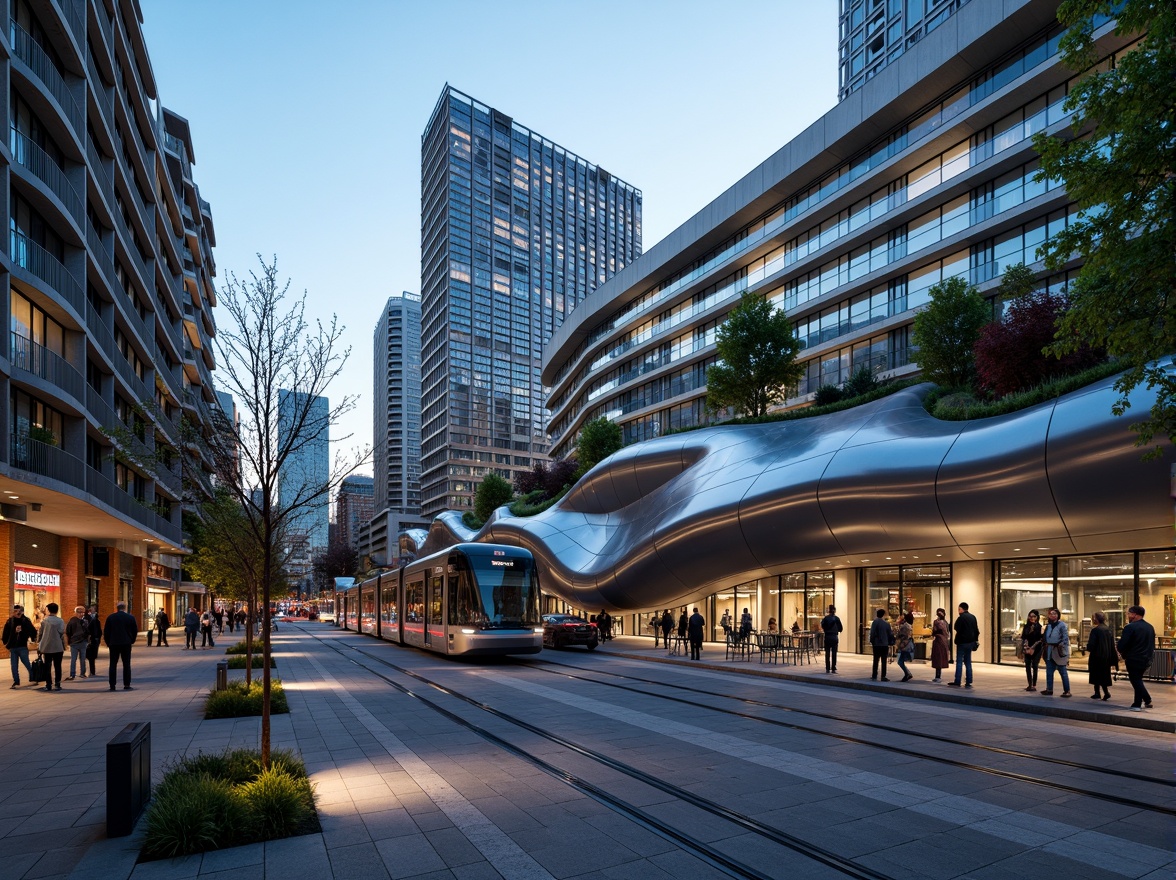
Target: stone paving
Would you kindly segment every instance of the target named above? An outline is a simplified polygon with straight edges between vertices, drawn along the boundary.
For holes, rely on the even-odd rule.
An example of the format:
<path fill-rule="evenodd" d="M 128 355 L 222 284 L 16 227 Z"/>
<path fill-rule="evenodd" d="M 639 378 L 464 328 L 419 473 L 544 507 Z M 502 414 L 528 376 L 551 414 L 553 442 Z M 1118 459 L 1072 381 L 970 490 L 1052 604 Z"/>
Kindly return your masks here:
<path fill-rule="evenodd" d="M 131 721 L 152 723 L 153 776 L 157 782 L 175 755 L 258 744 L 259 719 L 203 720 L 202 705 L 224 647 L 240 637 L 226 632 L 214 650 L 148 647 L 141 641 L 133 650 L 134 691 L 108 692 L 103 651 L 97 679 L 65 681 L 61 692 L 45 693 L 30 687 L 0 691 L 1 739 L 10 761 L 0 784 L 0 880 L 181 880 L 193 877 L 233 880 L 414 877 L 447 878 L 571 876 L 557 870 L 571 849 L 588 877 L 711 876 L 661 838 L 625 823 L 590 799 L 569 796 L 556 781 L 536 771 L 479 764 L 475 773 L 461 759 L 478 748 L 473 735 L 454 732 L 429 710 L 406 698 L 394 702 L 370 697 L 388 692 L 354 673 L 358 667 L 308 636 L 358 640 L 324 623 L 285 627 L 275 638 L 275 653 L 293 712 L 272 718 L 273 746 L 300 751 L 318 789 L 322 833 L 173 860 L 136 864 L 143 824 L 128 838 L 105 837 L 105 743 Z M 971 704 L 1008 712 L 1102 722 L 1106 727 L 1084 727 L 1092 738 L 1131 728 L 1176 731 L 1172 684 L 1150 684 L 1157 709 L 1143 713 L 1125 712 L 1131 689 L 1125 681 L 1114 686 L 1110 703 L 1089 699 L 1084 673 L 1075 673 L 1069 701 L 1026 693 L 1021 669 L 977 664 L 972 691 L 930 684 L 930 667 L 914 663 L 915 681 L 870 682 L 868 657 L 841 654 L 839 676 L 825 675 L 822 662 L 798 666 L 723 659 L 722 645 L 707 645 L 701 663 L 669 655 L 645 637 L 620 637 L 596 652 L 613 656 L 624 673 L 655 678 L 687 669 L 701 681 L 734 673 L 773 678 L 783 687 L 826 686 L 831 697 L 874 702 L 879 691 L 934 701 L 926 709 L 962 717 Z M 662 725 L 634 718 L 623 731 L 591 730 L 598 740 L 631 738 L 640 747 L 640 727 L 665 735 Z M 692 760 L 699 733 L 685 726 L 678 735 L 687 750 L 666 761 Z M 968 840 L 977 828 L 959 828 L 959 847 L 982 845 Z M 1169 824 L 1138 833 L 1150 840 L 1172 832 Z M 545 653 L 543 659 L 575 660 L 577 651 Z M 756 765 L 751 761 L 741 784 L 754 786 Z M 522 698 L 543 686 L 516 684 Z M 558 724 L 557 699 L 552 698 L 551 720 Z M 861 810 L 855 796 L 845 809 Z M 430 761 L 417 757 L 427 745 Z M 1092 866 L 1107 861 L 1091 854 Z"/>

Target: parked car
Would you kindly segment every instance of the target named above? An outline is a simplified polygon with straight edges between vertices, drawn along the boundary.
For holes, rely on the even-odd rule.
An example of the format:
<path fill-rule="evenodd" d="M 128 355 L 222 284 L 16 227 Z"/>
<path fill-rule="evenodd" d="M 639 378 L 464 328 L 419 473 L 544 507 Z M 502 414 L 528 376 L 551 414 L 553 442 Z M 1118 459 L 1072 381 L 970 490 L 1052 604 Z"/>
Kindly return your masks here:
<path fill-rule="evenodd" d="M 599 635 L 596 624 L 574 615 L 560 614 L 543 615 L 543 643 L 545 647 L 561 648 L 571 645 L 583 645 L 593 651 L 599 644 Z"/>

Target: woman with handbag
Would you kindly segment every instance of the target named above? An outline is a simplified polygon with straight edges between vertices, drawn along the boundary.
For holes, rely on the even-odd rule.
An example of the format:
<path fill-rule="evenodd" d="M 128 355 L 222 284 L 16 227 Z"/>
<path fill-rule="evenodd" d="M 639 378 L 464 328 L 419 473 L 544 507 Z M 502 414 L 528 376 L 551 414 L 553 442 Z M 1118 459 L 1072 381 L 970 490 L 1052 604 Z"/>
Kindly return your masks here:
<path fill-rule="evenodd" d="M 44 691 L 61 690 L 62 662 L 65 649 L 65 623 L 58 615 L 59 606 L 55 603 L 50 603 L 45 607 L 48 613 L 41 622 L 37 640 L 38 644 L 38 654 L 44 657 L 51 670 L 51 675 L 46 678 Z M 51 686 L 55 683 L 56 687 Z"/>
<path fill-rule="evenodd" d="M 903 672 L 902 682 L 906 682 L 912 679 L 913 675 L 906 666 L 906 662 L 914 659 L 914 652 L 913 629 L 910 623 L 903 617 L 898 625 L 896 637 L 896 661 L 898 666 Z"/>
<path fill-rule="evenodd" d="M 1037 690 L 1036 686 L 1041 658 L 1043 653 L 1042 628 L 1039 621 L 1039 613 L 1035 610 L 1029 610 L 1021 634 L 1021 640 L 1022 652 L 1028 685 L 1025 690 L 1032 693 Z"/>
<path fill-rule="evenodd" d="M 1055 671 L 1059 672 L 1064 690 L 1061 697 L 1071 697 L 1068 669 L 1068 663 L 1070 655 L 1070 640 L 1066 623 L 1060 619 L 1060 611 L 1057 607 L 1049 609 L 1047 616 L 1048 621 L 1043 634 L 1044 652 L 1045 650 L 1047 685 L 1046 690 L 1039 692 L 1045 696 L 1053 696 L 1053 682 Z"/>
<path fill-rule="evenodd" d="M 949 644 L 950 630 L 946 620 L 946 610 L 940 607 L 936 612 L 937 617 L 932 626 L 931 664 L 935 673 L 933 683 L 941 683 L 942 670 L 950 665 Z"/>
<path fill-rule="evenodd" d="M 1092 614 L 1092 622 L 1095 624 L 1090 633 L 1087 646 L 1089 681 L 1094 689 L 1091 699 L 1100 699 L 1100 687 L 1102 691 L 1101 699 L 1105 701 L 1110 699 L 1109 688 L 1112 682 L 1112 668 L 1118 666 L 1118 658 L 1114 638 L 1106 623 L 1106 615 L 1099 610 Z"/>

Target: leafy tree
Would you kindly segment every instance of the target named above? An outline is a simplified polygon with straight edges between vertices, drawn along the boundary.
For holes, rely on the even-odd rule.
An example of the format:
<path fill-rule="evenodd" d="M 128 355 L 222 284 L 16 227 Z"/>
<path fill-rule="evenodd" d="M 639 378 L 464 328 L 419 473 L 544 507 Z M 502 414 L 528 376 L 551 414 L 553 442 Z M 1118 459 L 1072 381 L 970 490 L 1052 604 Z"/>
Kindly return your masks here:
<path fill-rule="evenodd" d="M 320 593 L 324 591 L 334 592 L 334 577 L 356 577 L 359 565 L 359 558 L 357 548 L 340 540 L 333 540 L 325 550 L 315 555 L 312 561 L 312 567 L 317 588 Z"/>
<path fill-rule="evenodd" d="M 1081 211 L 1065 230 L 1049 239 L 1043 250 L 1047 268 L 1058 269 L 1076 254 L 1085 260 L 1070 290 L 1071 307 L 1062 320 L 1053 349 L 1060 354 L 1077 351 L 1082 345 L 1104 350 L 1127 368 L 1115 385 L 1121 396 L 1112 409 L 1117 415 L 1129 408 L 1128 393 L 1142 382 L 1157 389 L 1157 401 L 1146 418 L 1134 426 L 1141 447 L 1160 434 L 1176 442 L 1176 381 L 1158 361 L 1168 362 L 1176 347 L 1176 229 L 1176 74 L 1176 7 L 1168 0 L 1065 0 L 1057 16 L 1069 29 L 1061 40 L 1062 58 L 1070 68 L 1086 72 L 1066 98 L 1065 111 L 1072 113 L 1070 132 L 1054 137 L 1036 136 L 1034 143 L 1041 156 L 1040 178 L 1060 179 Z M 1114 65 L 1098 65 L 1100 52 L 1093 39 L 1093 14 L 1114 15 L 1117 35 L 1145 35 L 1130 51 L 1119 54 Z"/>
<path fill-rule="evenodd" d="M 576 460 L 580 463 L 574 475 L 576 479 L 586 473 L 598 463 L 623 447 L 623 436 L 620 426 L 603 416 L 586 423 L 582 428 L 577 441 Z"/>
<path fill-rule="evenodd" d="M 497 508 L 510 502 L 513 498 L 513 490 L 509 482 L 504 478 L 494 473 L 490 473 L 482 480 L 477 489 L 474 502 L 474 514 L 482 523 L 486 522 Z"/>
<path fill-rule="evenodd" d="M 1000 319 L 984 326 L 974 348 L 978 382 L 982 390 L 1000 397 L 1037 385 L 1053 377 L 1075 373 L 1094 365 L 1103 359 L 1102 354 L 1084 346 L 1060 359 L 1048 350 L 1055 337 L 1058 323 L 1070 307 L 1067 295 L 1036 289 L 1035 275 L 1022 264 L 1017 264 L 1006 271 L 999 290 L 1002 298 L 1012 298 L 1006 314 Z"/>
<path fill-rule="evenodd" d="M 572 482 L 578 469 L 578 461 L 574 458 L 567 458 L 551 462 L 537 461 L 531 471 L 517 473 L 514 480 L 514 491 L 523 497 L 540 490 L 547 497 L 552 497 L 558 494 L 564 486 Z"/>
<path fill-rule="evenodd" d="M 745 291 L 739 304 L 730 311 L 717 333 L 716 349 L 720 362 L 707 369 L 707 405 L 713 412 L 729 407 L 747 416 L 758 417 L 766 414 L 769 407 L 786 399 L 788 389 L 796 385 L 802 376 L 804 367 L 796 361 L 801 345 L 786 314 L 765 298 Z"/>
<path fill-rule="evenodd" d="M 259 256 L 260 269 L 243 281 L 231 273 L 220 289 L 216 344 L 219 386 L 235 398 L 239 417 L 237 425 L 227 421 L 207 437 L 218 483 L 231 493 L 244 512 L 244 525 L 261 553 L 258 586 L 262 608 L 268 611 L 273 590 L 283 573 L 285 535 L 309 509 L 325 501 L 342 480 L 369 456 L 368 450 L 356 450 L 348 456 L 336 455 L 325 481 L 317 481 L 290 466 L 292 455 L 329 437 L 329 429 L 357 404 L 355 395 L 344 395 L 324 411 L 316 404 L 342 370 L 351 350 L 342 346 L 343 329 L 333 317 L 329 324 L 309 325 L 305 317 L 305 295 L 288 302 L 289 282 L 279 283 L 276 258 L 268 264 Z M 270 631 L 263 627 L 263 709 L 261 719 L 261 761 L 268 769 L 270 757 Z M 295 392 L 288 395 L 279 420 L 279 395 L 281 391 Z"/>
<path fill-rule="evenodd" d="M 930 303 L 915 316 L 912 341 L 917 348 L 916 360 L 926 379 L 946 387 L 961 387 L 969 385 L 974 377 L 974 360 L 973 349 L 981 329 L 991 318 L 991 307 L 975 287 L 958 277 L 952 277 L 933 286 L 930 290 Z"/>

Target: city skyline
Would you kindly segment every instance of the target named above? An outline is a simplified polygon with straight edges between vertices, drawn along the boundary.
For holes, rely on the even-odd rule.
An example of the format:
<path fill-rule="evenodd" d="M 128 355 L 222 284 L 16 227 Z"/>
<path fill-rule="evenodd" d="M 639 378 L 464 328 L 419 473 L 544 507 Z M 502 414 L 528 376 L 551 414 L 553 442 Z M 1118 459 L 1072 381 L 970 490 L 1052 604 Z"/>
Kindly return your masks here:
<path fill-rule="evenodd" d="M 715 17 L 708 3 L 601 4 L 587 19 L 574 8 L 517 2 L 501 8 L 513 14 L 489 16 L 483 7 L 465 2 L 435 7 L 378 3 L 350 3 L 346 16 L 323 19 L 306 2 L 235 4 L 213 0 L 193 7 L 143 0 L 144 23 L 162 101 L 182 107 L 193 128 L 202 193 L 217 214 L 217 281 L 250 271 L 258 254 L 279 256 L 279 271 L 296 292 L 308 291 L 308 316 L 326 318 L 337 311 L 353 350 L 340 384 L 365 389 L 357 409 L 332 431 L 333 441 L 347 448 L 371 443 L 371 318 L 390 294 L 420 287 L 420 139 L 444 82 L 465 90 L 643 190 L 643 245 L 646 251 L 837 102 L 837 6 L 745 3 L 741 15 Z M 539 17 L 563 38 L 529 48 L 527 68 L 543 75 L 521 76 L 511 65 L 485 64 L 481 53 L 449 53 L 450 44 L 498 45 L 511 39 L 518 21 Z M 309 141 L 301 133 L 319 103 L 334 108 L 324 124 L 332 147 L 321 176 L 303 173 Z M 799 31 L 809 37 L 780 54 L 780 38 Z M 327 65 L 305 64 L 311 55 L 329 58 Z"/>

